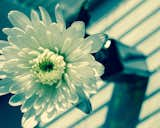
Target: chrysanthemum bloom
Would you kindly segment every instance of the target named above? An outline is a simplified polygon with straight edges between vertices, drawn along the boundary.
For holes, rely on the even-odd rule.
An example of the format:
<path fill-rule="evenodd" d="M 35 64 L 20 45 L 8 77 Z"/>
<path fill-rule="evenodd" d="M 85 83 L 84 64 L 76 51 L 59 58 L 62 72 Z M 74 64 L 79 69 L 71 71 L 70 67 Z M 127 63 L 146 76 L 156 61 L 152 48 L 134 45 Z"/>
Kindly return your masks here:
<path fill-rule="evenodd" d="M 104 67 L 98 62 L 95 59 L 91 54 L 99 51 L 103 44 L 103 43 L 99 35 L 95 35 L 84 38 L 85 32 L 85 28 L 84 23 L 79 21 L 75 22 L 67 29 L 58 5 L 55 10 L 56 23 L 51 21 L 51 19 L 46 10 L 40 7 L 41 17 L 33 10 L 31 12 L 31 19 L 30 19 L 22 13 L 18 11 L 11 11 L 8 16 L 9 20 L 13 24 L 14 28 L 4 28 L 2 31 L 8 35 L 8 41 L 0 41 L 0 46 L 2 54 L 1 57 L 1 65 L 0 75 L 3 76 L 3 80 L 0 80 L 0 95 L 4 95 L 10 93 L 15 94 L 9 99 L 9 104 L 13 106 L 21 105 L 21 110 L 24 114 L 22 120 L 22 126 L 30 128 L 36 126 L 38 122 L 47 122 L 54 118 L 58 113 L 64 111 L 73 105 L 81 101 L 81 97 L 89 98 L 90 94 L 95 93 L 97 87 L 96 83 L 100 78 L 104 71 Z"/>

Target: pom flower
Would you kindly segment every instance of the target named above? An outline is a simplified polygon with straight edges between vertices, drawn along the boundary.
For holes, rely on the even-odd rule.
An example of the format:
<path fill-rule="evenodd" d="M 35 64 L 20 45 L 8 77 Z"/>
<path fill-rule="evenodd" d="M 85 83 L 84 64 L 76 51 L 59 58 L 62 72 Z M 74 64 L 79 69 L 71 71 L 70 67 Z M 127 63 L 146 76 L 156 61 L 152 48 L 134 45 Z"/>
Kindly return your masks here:
<path fill-rule="evenodd" d="M 4 77 L 0 82 L 0 95 L 4 95 L 10 93 L 15 94 L 9 99 L 9 104 L 13 106 L 21 105 L 21 110 L 24 114 L 22 118 L 22 126 L 30 128 L 36 126 L 39 122 L 44 123 L 52 120 L 58 113 L 62 112 L 81 101 L 81 97 L 89 98 L 90 95 L 96 92 L 97 87 L 96 83 L 100 78 L 104 71 L 104 67 L 98 62 L 94 58 L 91 53 L 99 51 L 103 44 L 103 42 L 99 35 L 95 35 L 84 38 L 85 32 L 85 27 L 83 22 L 78 21 L 73 23 L 67 29 L 59 6 L 57 4 L 55 11 L 56 22 L 52 22 L 50 17 L 46 10 L 40 7 L 41 18 L 33 9 L 31 12 L 31 16 L 30 20 L 26 15 L 18 11 L 13 11 L 9 12 L 8 17 L 14 28 L 4 28 L 2 31 L 8 35 L 8 41 L 0 41 L 1 54 L 0 75 Z"/>

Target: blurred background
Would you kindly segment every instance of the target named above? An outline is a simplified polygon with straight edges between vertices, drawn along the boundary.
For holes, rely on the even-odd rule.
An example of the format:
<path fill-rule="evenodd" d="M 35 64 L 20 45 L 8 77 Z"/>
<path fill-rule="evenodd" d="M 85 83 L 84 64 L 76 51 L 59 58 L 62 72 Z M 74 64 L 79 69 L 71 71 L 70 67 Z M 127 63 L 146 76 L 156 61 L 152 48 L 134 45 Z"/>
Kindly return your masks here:
<path fill-rule="evenodd" d="M 91 97 L 91 101 L 93 109 L 92 113 L 87 115 L 78 109 L 74 107 L 58 116 L 57 118 L 45 125 L 40 125 L 36 128 L 112 128 L 160 128 L 160 49 L 160 15 L 159 10 L 160 4 L 160 0 L 76 0 L 0 0 L 0 30 L 4 27 L 11 27 L 7 17 L 9 10 L 20 10 L 29 16 L 32 8 L 38 11 L 38 6 L 42 6 L 47 9 L 54 21 L 54 7 L 58 2 L 63 6 L 65 18 L 69 26 L 73 20 L 81 20 L 85 22 L 86 26 L 86 35 L 89 35 L 99 33 L 104 33 L 109 35 L 109 39 L 104 46 L 101 51 L 94 55 L 97 60 L 104 64 L 106 68 L 105 73 L 102 77 L 105 83 L 99 83 L 100 87 L 97 94 Z M 10 95 L 0 97 L 0 128 L 21 128 L 21 120 L 22 114 L 19 107 L 10 107 L 8 103 Z M 0 31 L 0 40 L 5 40 L 6 36 Z"/>

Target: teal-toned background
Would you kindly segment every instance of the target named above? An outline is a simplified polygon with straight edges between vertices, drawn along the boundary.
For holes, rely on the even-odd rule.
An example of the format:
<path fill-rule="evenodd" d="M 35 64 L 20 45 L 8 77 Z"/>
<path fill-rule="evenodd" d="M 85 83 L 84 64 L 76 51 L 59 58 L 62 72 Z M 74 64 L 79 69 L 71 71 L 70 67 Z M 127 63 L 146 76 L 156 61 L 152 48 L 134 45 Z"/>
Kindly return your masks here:
<path fill-rule="evenodd" d="M 86 115 L 76 108 L 72 108 L 44 126 L 44 128 L 135 128 L 133 127 L 142 128 L 160 128 L 160 88 L 160 39 L 159 41 L 160 33 L 160 28 L 159 24 L 160 18 L 160 13 L 158 13 L 160 2 L 159 0 L 89 0 L 49 0 L 0 0 L 0 30 L 4 27 L 12 27 L 7 18 L 8 12 L 11 10 L 19 10 L 29 15 L 32 8 L 38 11 L 38 6 L 43 6 L 48 10 L 54 21 L 54 5 L 59 2 L 65 7 L 65 17 L 69 25 L 71 21 L 79 19 L 85 21 L 86 25 L 86 34 L 93 34 L 101 32 L 108 34 L 110 37 L 127 45 L 132 49 L 136 49 L 139 50 L 147 56 L 146 61 L 147 67 L 152 73 L 148 79 L 147 78 L 131 76 L 122 78 L 117 82 L 104 81 L 107 83 L 101 85 L 101 88 L 96 95 L 91 98 L 91 102 L 93 107 L 93 113 Z M 8 104 L 9 95 L 0 97 L 0 128 L 21 128 L 21 120 L 22 114 L 19 107 L 10 107 Z M 0 38 L 5 40 L 6 36 L 0 31 Z M 116 65 L 115 68 L 117 68 L 121 65 Z M 114 62 L 114 55 L 113 60 Z"/>

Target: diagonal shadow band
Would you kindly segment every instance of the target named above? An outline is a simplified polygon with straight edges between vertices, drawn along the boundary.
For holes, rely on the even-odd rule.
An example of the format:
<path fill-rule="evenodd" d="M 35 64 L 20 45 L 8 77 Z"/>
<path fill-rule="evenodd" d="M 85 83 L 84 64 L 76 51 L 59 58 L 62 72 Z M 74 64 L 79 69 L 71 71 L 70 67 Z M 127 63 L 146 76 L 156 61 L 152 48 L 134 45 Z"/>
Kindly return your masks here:
<path fill-rule="evenodd" d="M 145 94 L 146 89 L 149 77 L 152 73 L 153 72 L 150 72 L 147 66 L 147 62 L 146 61 L 147 57 L 136 49 L 132 47 L 127 46 L 122 43 L 117 41 L 113 39 L 111 39 L 110 46 L 106 48 L 105 47 L 99 52 L 95 54 L 96 59 L 105 65 L 105 72 L 103 76 L 101 77 L 106 81 L 111 81 L 115 83 L 115 84 L 111 100 L 109 104 L 109 108 L 106 119 L 105 124 L 102 126 L 105 128 L 125 128 L 127 125 L 127 128 L 135 128 L 138 122 L 138 119 L 143 100 L 144 100 Z"/>

